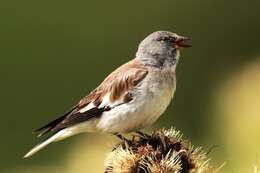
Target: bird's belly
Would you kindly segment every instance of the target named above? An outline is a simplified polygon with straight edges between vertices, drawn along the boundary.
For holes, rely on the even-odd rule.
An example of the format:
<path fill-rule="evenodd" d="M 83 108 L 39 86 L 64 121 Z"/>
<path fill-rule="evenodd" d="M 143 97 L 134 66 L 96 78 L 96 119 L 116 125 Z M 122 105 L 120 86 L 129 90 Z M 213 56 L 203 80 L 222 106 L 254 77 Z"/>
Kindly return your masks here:
<path fill-rule="evenodd" d="M 104 132 L 114 133 L 117 132 L 129 132 L 143 128 L 150 125 L 156 121 L 159 117 L 165 110 L 169 104 L 172 97 L 172 92 L 167 90 L 163 88 L 164 89 L 158 90 L 155 92 L 148 92 L 140 94 L 134 101 L 117 107 L 107 112 L 104 112 L 97 125 L 97 130 Z"/>

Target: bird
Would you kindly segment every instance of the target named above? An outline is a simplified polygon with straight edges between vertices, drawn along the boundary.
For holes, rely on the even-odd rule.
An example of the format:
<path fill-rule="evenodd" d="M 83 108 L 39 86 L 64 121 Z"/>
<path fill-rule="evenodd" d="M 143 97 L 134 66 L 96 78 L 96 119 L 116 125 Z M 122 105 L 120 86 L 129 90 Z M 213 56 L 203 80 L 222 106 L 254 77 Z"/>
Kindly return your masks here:
<path fill-rule="evenodd" d="M 176 87 L 176 68 L 180 58 L 180 51 L 184 48 L 191 47 L 191 39 L 188 37 L 181 36 L 169 31 L 155 31 L 147 36 L 139 44 L 135 57 L 115 70 L 104 79 L 105 80 L 91 92 L 83 98 L 65 114 L 42 127 L 36 130 L 39 137 L 49 134 L 49 137 L 41 143 L 32 148 L 23 158 L 28 158 L 51 143 L 56 142 L 74 135 L 87 132 L 97 132 L 115 134 L 119 136 L 123 133 L 135 132 L 153 124 L 163 113 L 170 103 L 174 95 Z"/>

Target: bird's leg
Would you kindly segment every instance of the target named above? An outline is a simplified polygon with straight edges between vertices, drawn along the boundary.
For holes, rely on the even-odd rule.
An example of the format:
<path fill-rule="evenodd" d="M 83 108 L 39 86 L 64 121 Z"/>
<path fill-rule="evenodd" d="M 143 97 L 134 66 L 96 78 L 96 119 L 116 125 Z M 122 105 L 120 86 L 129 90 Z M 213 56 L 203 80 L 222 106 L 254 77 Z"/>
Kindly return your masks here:
<path fill-rule="evenodd" d="M 137 134 L 144 138 L 150 138 L 151 136 L 147 134 L 140 131 L 135 131 Z"/>
<path fill-rule="evenodd" d="M 122 135 L 119 133 L 114 133 L 114 135 L 123 141 L 128 141 L 128 139 L 127 139 Z"/>
<path fill-rule="evenodd" d="M 115 136 L 119 138 L 119 139 L 123 141 L 124 145 L 125 148 L 129 148 L 129 144 L 132 142 L 119 133 L 114 133 Z"/>

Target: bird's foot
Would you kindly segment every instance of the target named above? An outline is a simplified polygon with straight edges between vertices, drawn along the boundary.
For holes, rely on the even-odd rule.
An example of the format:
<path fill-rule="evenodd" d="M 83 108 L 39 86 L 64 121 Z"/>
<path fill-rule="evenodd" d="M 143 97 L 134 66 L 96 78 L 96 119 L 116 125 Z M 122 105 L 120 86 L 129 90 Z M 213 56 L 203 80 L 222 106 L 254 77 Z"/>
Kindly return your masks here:
<path fill-rule="evenodd" d="M 126 148 L 129 148 L 129 146 L 132 142 L 119 133 L 115 133 L 113 134 L 117 137 L 123 142 L 122 145 L 123 146 Z"/>
<path fill-rule="evenodd" d="M 151 136 L 151 135 L 144 133 L 140 131 L 134 131 L 143 138 L 150 138 Z"/>
<path fill-rule="evenodd" d="M 124 141 L 128 141 L 128 139 L 124 137 L 124 136 L 119 133 L 115 133 L 113 134 L 121 140 Z"/>

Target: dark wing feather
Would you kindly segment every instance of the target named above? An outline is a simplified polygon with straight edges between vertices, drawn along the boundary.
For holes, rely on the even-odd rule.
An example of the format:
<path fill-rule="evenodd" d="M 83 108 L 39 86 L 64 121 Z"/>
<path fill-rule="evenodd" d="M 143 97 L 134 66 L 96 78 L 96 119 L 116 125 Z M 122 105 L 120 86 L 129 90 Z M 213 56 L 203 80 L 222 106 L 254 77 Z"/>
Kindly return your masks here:
<path fill-rule="evenodd" d="M 78 105 L 75 106 L 62 116 L 58 118 L 43 126 L 35 130 L 34 132 L 41 132 L 38 135 L 38 137 L 40 137 L 46 134 L 51 131 L 54 127 L 62 121 L 76 109 L 78 108 Z"/>
<path fill-rule="evenodd" d="M 111 109 L 107 107 L 103 108 L 99 108 L 95 107 L 87 111 L 82 113 L 78 112 L 75 113 L 71 115 L 66 118 L 61 122 L 54 128 L 53 127 L 52 131 L 57 131 L 74 125 L 88 120 L 95 117 L 96 118 L 97 118 L 102 115 L 103 112 L 108 111 Z"/>

